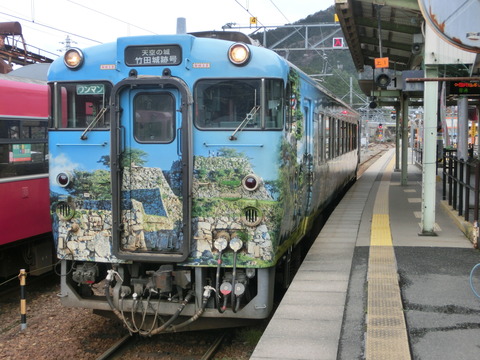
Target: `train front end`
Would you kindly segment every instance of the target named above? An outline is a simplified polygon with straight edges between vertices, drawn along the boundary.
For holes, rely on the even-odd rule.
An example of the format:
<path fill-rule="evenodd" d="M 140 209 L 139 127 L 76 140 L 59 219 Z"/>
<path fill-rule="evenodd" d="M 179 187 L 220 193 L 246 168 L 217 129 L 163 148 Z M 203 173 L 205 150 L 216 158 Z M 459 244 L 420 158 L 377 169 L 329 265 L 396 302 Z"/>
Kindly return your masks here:
<path fill-rule="evenodd" d="M 121 38 L 115 43 L 82 50 L 72 49 L 52 65 L 48 76 L 52 95 L 51 107 L 53 122 L 49 134 L 51 199 L 57 255 L 61 260 L 61 299 L 66 306 L 91 308 L 100 313 L 112 312 L 124 322 L 130 331 L 148 334 L 194 328 L 199 319 L 219 322 L 220 326 L 239 323 L 239 319 L 259 319 L 267 317 L 272 310 L 275 267 L 281 248 L 286 249 L 293 225 L 283 219 L 294 219 L 294 193 L 288 178 L 298 175 L 295 169 L 297 140 L 295 134 L 284 133 L 284 111 L 292 106 L 285 99 L 289 67 L 269 50 L 233 42 L 177 35 L 157 37 Z"/>

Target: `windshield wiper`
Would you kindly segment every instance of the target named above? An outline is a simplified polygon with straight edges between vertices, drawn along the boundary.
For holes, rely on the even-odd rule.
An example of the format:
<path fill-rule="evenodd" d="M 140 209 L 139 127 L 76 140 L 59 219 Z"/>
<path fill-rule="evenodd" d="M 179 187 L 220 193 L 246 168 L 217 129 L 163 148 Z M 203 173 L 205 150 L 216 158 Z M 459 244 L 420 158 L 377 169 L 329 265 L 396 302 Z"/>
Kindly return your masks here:
<path fill-rule="evenodd" d="M 247 113 L 245 118 L 244 119 L 235 130 L 229 138 L 229 140 L 237 140 L 237 138 L 235 136 L 237 132 L 243 130 L 248 123 L 253 119 L 255 115 L 258 111 L 260 109 L 260 105 L 256 105 L 249 111 L 251 112 Z"/>
<path fill-rule="evenodd" d="M 82 134 L 80 138 L 82 140 L 86 140 L 87 138 L 86 134 L 91 130 L 105 113 L 107 110 L 106 106 L 105 108 L 104 106 L 98 113 L 94 119 L 87 127 Z"/>

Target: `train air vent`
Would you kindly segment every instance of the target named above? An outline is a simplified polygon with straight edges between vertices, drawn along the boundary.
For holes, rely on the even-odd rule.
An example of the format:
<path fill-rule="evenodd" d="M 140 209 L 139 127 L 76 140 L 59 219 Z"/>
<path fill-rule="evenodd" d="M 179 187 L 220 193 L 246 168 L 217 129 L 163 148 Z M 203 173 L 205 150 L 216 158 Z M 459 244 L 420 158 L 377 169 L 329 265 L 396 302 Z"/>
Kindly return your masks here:
<path fill-rule="evenodd" d="M 73 205 L 66 202 L 59 202 L 56 207 L 56 214 L 58 215 L 60 219 L 65 220 L 69 220 L 73 218 L 75 211 Z"/>
<path fill-rule="evenodd" d="M 256 208 L 252 207 L 248 207 L 244 209 L 243 220 L 244 224 L 248 226 L 255 226 L 259 225 L 262 219 L 262 215 L 260 211 Z"/>

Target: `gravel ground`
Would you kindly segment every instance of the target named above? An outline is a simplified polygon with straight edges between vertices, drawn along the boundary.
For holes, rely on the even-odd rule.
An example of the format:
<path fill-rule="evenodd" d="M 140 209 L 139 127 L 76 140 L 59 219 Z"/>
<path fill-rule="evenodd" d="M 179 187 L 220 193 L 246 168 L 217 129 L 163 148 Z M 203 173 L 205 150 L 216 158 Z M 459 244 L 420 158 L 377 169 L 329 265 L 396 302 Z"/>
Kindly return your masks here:
<path fill-rule="evenodd" d="M 24 331 L 20 329 L 20 318 L 19 295 L 9 297 L 0 301 L 0 358 L 16 360 L 31 359 L 95 359 L 98 355 L 127 333 L 118 322 L 93 315 L 90 310 L 80 309 L 68 309 L 61 306 L 58 296 L 59 284 L 49 285 L 46 289 L 29 292 L 27 279 L 27 327 Z"/>

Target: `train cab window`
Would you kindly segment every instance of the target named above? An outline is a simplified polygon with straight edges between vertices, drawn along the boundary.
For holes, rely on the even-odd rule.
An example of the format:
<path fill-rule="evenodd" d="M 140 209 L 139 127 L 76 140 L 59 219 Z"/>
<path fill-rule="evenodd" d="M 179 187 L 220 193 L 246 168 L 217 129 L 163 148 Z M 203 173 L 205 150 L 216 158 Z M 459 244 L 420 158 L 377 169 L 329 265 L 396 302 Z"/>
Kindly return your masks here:
<path fill-rule="evenodd" d="M 136 140 L 140 142 L 168 143 L 174 140 L 175 132 L 175 99 L 170 93 L 143 93 L 137 95 L 134 99 L 134 135 Z"/>
<path fill-rule="evenodd" d="M 276 79 L 208 79 L 197 82 L 194 92 L 195 110 L 195 125 L 201 129 L 234 130 L 240 126 L 246 130 L 273 129 L 283 129 L 283 81 Z"/>
<path fill-rule="evenodd" d="M 283 125 L 283 120 L 284 116 L 283 114 L 284 106 L 283 102 L 284 98 L 283 82 L 276 80 L 265 80 L 265 93 L 266 103 L 264 107 L 265 109 L 264 113 L 265 117 L 265 129 L 282 129 Z"/>
<path fill-rule="evenodd" d="M 110 118 L 106 110 L 108 106 L 111 90 L 111 84 L 107 83 L 70 83 L 68 84 L 54 84 L 54 92 L 56 109 L 53 109 L 54 119 L 54 127 L 62 129 L 84 129 L 88 127 L 92 129 L 101 129 L 105 130 L 110 128 L 109 120 Z"/>

